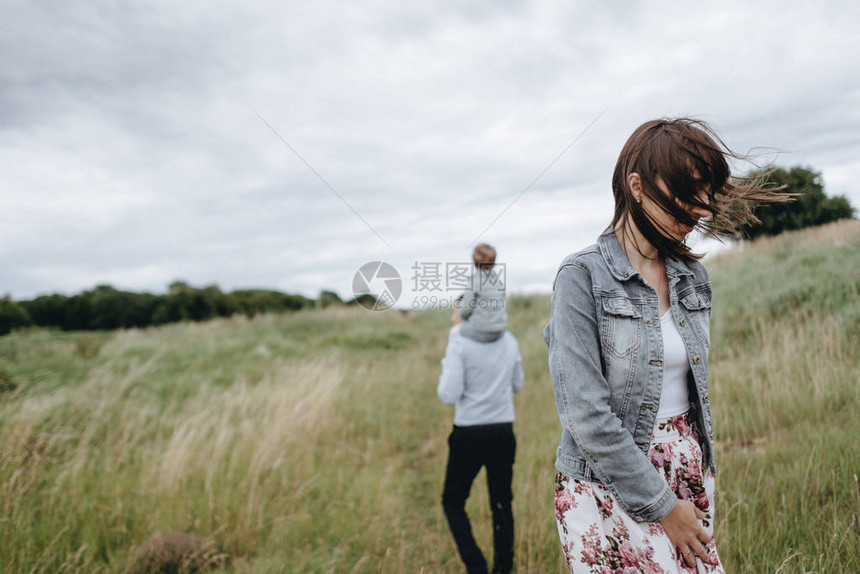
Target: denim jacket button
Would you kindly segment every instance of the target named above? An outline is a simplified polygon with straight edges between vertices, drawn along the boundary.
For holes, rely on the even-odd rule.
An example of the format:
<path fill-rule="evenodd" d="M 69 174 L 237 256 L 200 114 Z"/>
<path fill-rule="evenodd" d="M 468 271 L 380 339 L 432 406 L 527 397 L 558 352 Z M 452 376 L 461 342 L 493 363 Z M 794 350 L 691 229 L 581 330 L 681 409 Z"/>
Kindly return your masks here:
<path fill-rule="evenodd" d="M 695 356 L 693 360 L 693 363 L 697 365 L 701 363 L 701 359 L 699 356 Z"/>
<path fill-rule="evenodd" d="M 681 318 L 679 322 L 680 326 L 683 327 L 686 325 L 686 321 L 685 318 Z"/>

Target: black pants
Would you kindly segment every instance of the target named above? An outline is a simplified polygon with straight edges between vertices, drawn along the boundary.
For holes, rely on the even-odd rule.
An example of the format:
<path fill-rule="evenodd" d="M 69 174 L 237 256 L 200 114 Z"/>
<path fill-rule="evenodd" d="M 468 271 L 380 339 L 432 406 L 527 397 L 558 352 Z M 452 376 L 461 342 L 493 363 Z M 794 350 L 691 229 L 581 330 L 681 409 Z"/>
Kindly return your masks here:
<path fill-rule="evenodd" d="M 445 514 L 459 553 L 470 574 L 484 573 L 488 572 L 486 560 L 474 539 L 465 506 L 473 482 L 482 466 L 486 466 L 489 495 L 493 523 L 494 553 L 493 573 L 510 573 L 513 564 L 514 528 L 511 487 L 516 445 L 512 422 L 489 425 L 454 427 L 449 439 L 449 455 L 442 501 Z"/>

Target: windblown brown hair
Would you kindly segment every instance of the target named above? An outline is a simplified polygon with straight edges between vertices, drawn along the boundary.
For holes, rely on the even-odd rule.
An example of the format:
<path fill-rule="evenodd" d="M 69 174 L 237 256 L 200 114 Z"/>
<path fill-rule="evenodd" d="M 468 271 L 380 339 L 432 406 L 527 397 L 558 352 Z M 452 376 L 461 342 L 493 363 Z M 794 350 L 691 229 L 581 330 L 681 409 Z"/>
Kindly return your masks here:
<path fill-rule="evenodd" d="M 613 174 L 612 187 L 615 200 L 615 210 L 612 227 L 621 222 L 622 226 L 631 218 L 648 242 L 657 249 L 659 258 L 669 257 L 688 262 L 700 259 L 703 255 L 693 253 L 683 240 L 675 239 L 648 215 L 635 200 L 628 184 L 628 176 L 634 172 L 639 174 L 643 192 L 665 212 L 682 224 L 698 228 L 707 235 L 718 238 L 719 234 L 734 234 L 747 225 L 758 222 L 753 210 L 757 203 L 790 200 L 792 194 L 776 193 L 780 188 L 767 184 L 768 171 L 759 171 L 754 177 L 736 177 L 731 174 L 729 159 L 751 161 L 749 157 L 734 153 L 704 121 L 682 117 L 652 120 L 638 127 L 623 146 Z M 707 209 L 712 216 L 699 221 L 677 202 Z M 656 186 L 659 178 L 670 191 L 668 196 Z"/>
<path fill-rule="evenodd" d="M 483 243 L 476 246 L 473 252 L 473 259 L 475 266 L 481 269 L 490 269 L 495 265 L 496 252 L 494 248 L 486 243 Z"/>

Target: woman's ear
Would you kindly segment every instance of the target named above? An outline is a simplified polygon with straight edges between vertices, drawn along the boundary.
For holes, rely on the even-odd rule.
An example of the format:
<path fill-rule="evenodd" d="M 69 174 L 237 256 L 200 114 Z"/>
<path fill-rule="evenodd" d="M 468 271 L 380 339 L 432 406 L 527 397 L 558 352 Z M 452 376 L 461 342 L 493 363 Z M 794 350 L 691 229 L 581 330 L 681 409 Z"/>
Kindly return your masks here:
<path fill-rule="evenodd" d="M 641 203 L 642 199 L 642 185 L 640 175 L 636 172 L 631 172 L 627 178 L 627 183 L 630 190 L 636 203 Z"/>

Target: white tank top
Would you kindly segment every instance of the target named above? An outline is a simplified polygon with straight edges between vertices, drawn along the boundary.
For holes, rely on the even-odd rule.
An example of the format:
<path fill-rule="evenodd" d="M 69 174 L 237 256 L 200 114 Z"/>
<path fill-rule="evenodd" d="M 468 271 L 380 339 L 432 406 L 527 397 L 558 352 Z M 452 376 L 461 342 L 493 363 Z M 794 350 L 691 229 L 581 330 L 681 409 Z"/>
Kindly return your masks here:
<path fill-rule="evenodd" d="M 657 415 L 657 419 L 664 419 L 684 413 L 689 409 L 689 392 L 687 384 L 687 378 L 690 368 L 687 352 L 680 333 L 673 319 L 671 309 L 661 317 L 661 327 L 664 351 L 662 391 Z"/>

